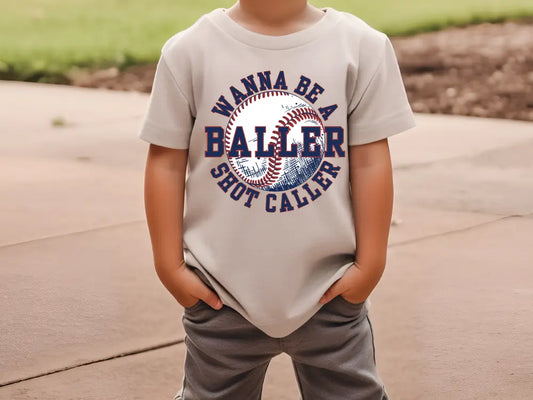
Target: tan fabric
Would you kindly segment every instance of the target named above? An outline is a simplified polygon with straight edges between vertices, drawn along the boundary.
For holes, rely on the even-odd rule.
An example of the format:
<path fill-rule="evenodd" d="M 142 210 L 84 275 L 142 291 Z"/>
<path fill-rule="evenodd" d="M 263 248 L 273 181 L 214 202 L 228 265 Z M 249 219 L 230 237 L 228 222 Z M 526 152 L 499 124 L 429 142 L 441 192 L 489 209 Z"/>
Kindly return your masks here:
<path fill-rule="evenodd" d="M 396 134 L 415 126 L 392 45 L 388 37 L 353 15 L 324 7 L 324 17 L 312 26 L 296 33 L 280 36 L 264 35 L 247 30 L 228 17 L 224 9 L 217 9 L 203 16 L 191 27 L 172 36 L 163 46 L 148 107 L 139 135 L 145 141 L 172 148 L 189 148 L 183 240 L 186 263 L 200 269 L 208 278 L 222 300 L 271 337 L 283 337 L 305 323 L 321 306 L 318 301 L 322 294 L 353 263 L 356 245 L 349 179 L 348 145 L 368 143 Z"/>

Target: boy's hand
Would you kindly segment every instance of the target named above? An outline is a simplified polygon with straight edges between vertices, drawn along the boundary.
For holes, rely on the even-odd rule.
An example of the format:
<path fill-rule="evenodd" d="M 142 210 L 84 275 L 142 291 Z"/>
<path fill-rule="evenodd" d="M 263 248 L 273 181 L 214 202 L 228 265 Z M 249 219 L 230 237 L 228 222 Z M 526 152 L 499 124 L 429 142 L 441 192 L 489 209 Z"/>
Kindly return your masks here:
<path fill-rule="evenodd" d="M 175 274 L 174 281 L 171 292 L 180 305 L 186 308 L 191 307 L 197 303 L 200 299 L 213 308 L 218 310 L 224 305 L 215 292 L 210 289 L 191 269 L 187 267 L 185 263 L 182 263 L 174 273 Z"/>
<path fill-rule="evenodd" d="M 346 270 L 345 274 L 333 284 L 320 299 L 320 303 L 326 303 L 336 296 L 341 295 L 349 302 L 360 303 L 366 300 L 380 279 L 385 267 L 387 251 L 387 245 L 391 219 L 393 202 L 393 190 L 392 167 L 387 138 L 364 144 L 349 146 L 350 181 L 352 197 L 352 202 L 355 225 L 356 248 L 354 264 Z"/>
<path fill-rule="evenodd" d="M 220 309 L 223 305 L 218 297 L 191 269 L 186 266 L 183 256 L 176 256 L 183 254 L 183 222 L 186 172 L 188 161 L 188 149 L 173 149 L 151 143 L 147 158 L 145 174 L 145 203 L 146 213 L 154 257 L 154 264 L 158 277 L 167 289 L 184 308 L 194 305 L 200 299 L 215 309 Z"/>
<path fill-rule="evenodd" d="M 338 295 L 341 295 L 343 298 L 352 303 L 361 303 L 365 301 L 370 294 L 377 282 L 370 269 L 364 269 L 356 261 L 354 264 L 348 268 L 340 279 L 333 283 L 323 295 L 319 301 L 323 304 L 327 303 Z"/>

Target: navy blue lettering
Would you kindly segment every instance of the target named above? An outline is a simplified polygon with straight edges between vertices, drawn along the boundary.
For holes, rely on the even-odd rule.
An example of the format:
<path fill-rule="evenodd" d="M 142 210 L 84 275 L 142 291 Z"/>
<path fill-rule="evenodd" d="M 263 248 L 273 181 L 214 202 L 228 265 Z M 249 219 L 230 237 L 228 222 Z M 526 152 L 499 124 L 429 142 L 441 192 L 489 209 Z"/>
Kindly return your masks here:
<path fill-rule="evenodd" d="M 205 131 L 207 134 L 206 138 L 207 142 L 207 149 L 205 152 L 205 157 L 219 157 L 223 155 L 224 151 L 224 128 L 217 126 L 206 126 Z M 216 151 L 214 148 L 216 144 Z"/>
<path fill-rule="evenodd" d="M 242 126 L 238 126 L 236 129 L 231 148 L 228 154 L 228 157 L 250 157 L 251 153 L 248 148 L 246 140 Z"/>
<path fill-rule="evenodd" d="M 284 71 L 280 71 L 276 80 L 274 87 L 274 89 L 285 90 L 287 90 L 287 87 L 285 79 Z"/>
<path fill-rule="evenodd" d="M 246 99 L 246 95 L 241 92 L 233 86 L 232 87 L 231 85 L 230 90 L 234 98 L 235 103 L 238 105 L 244 100 Z"/>
<path fill-rule="evenodd" d="M 300 208 L 308 204 L 309 204 L 308 198 L 304 196 L 302 201 L 299 196 L 297 188 L 291 191 L 291 192 L 295 198 L 296 199 L 298 208 Z"/>
<path fill-rule="evenodd" d="M 280 212 L 290 211 L 294 210 L 294 207 L 292 206 L 286 193 L 282 193 L 281 203 Z"/>
<path fill-rule="evenodd" d="M 276 207 L 270 204 L 270 201 L 273 200 L 275 201 L 276 199 L 276 195 L 272 193 L 269 193 L 268 195 L 267 193 L 265 206 L 266 211 L 272 213 L 276 211 Z"/>
<path fill-rule="evenodd" d="M 324 88 L 319 85 L 315 83 L 312 89 L 311 90 L 305 97 L 307 99 L 312 103 L 314 104 L 316 102 L 317 98 L 318 95 L 324 92 Z"/>
<path fill-rule="evenodd" d="M 327 190 L 331 184 L 333 182 L 329 179 L 324 179 L 323 175 L 321 171 L 317 171 L 313 177 L 312 176 L 312 181 L 316 182 L 325 190 Z"/>
<path fill-rule="evenodd" d="M 254 198 L 258 198 L 259 196 L 259 191 L 253 189 L 249 187 L 246 192 L 249 196 L 248 195 L 248 199 L 244 204 L 245 206 L 249 208 L 251 207 L 252 199 Z"/>
<path fill-rule="evenodd" d="M 306 183 L 301 187 L 306 190 L 310 196 L 312 201 L 313 201 L 322 195 L 321 194 L 321 193 L 317 188 L 314 193 L 310 190 L 309 185 L 310 184 Z"/>
<path fill-rule="evenodd" d="M 338 172 L 341 168 L 342 167 L 338 166 L 337 167 L 327 161 L 323 161 L 323 162 L 319 170 L 319 171 L 327 173 L 333 177 L 334 178 L 336 178 L 338 174 Z"/>
<path fill-rule="evenodd" d="M 261 72 L 257 73 L 259 80 L 260 86 L 260 90 L 263 91 L 268 89 L 272 89 L 272 85 L 270 75 L 271 75 L 271 71 L 263 71 L 265 72 Z"/>
<path fill-rule="evenodd" d="M 294 92 L 298 94 L 304 96 L 307 91 L 311 82 L 311 80 L 303 75 L 302 76 L 301 74 L 300 79 L 298 86 L 294 89 Z"/>
<path fill-rule="evenodd" d="M 318 110 L 321 114 L 325 122 L 333 112 L 338 108 L 337 104 L 333 104 L 335 105 L 332 105 L 320 108 Z"/>
<path fill-rule="evenodd" d="M 232 172 L 229 172 L 227 176 L 221 181 L 217 182 L 217 184 L 221 187 L 224 192 L 227 192 L 229 188 L 239 181 L 238 180 Z"/>
<path fill-rule="evenodd" d="M 344 129 L 340 126 L 325 126 L 326 133 L 326 137 L 327 141 L 326 151 L 324 153 L 324 157 L 335 157 L 335 152 L 334 148 L 335 148 L 339 157 L 345 157 L 345 153 L 341 146 L 344 142 Z M 332 136 L 336 133 L 336 137 Z"/>
<path fill-rule="evenodd" d="M 241 196 L 242 196 L 246 189 L 246 186 L 242 183 L 240 181 L 232 191 L 230 195 L 234 200 L 239 200 Z M 239 189 L 241 190 L 239 191 L 241 192 L 237 193 Z"/>
<path fill-rule="evenodd" d="M 316 137 L 320 136 L 321 132 L 320 126 L 303 126 L 302 130 L 304 137 L 303 150 L 301 155 L 304 157 L 320 157 L 320 153 L 321 149 L 319 145 L 315 141 Z M 313 150 L 309 147 L 314 143 Z M 313 134 L 313 137 L 309 136 Z"/>
<path fill-rule="evenodd" d="M 297 157 L 297 152 L 298 150 L 296 142 L 291 144 L 291 149 L 290 151 L 286 149 L 287 143 L 287 136 L 289 127 L 283 126 L 278 129 L 278 130 L 281 135 L 281 147 L 280 154 L 279 152 L 280 157 Z"/>
<path fill-rule="evenodd" d="M 264 157 L 270 157 L 274 156 L 275 148 L 274 143 L 269 143 L 268 148 L 268 150 L 264 150 L 264 136 L 266 129 L 266 127 L 262 126 L 256 126 L 255 129 L 257 136 L 257 145 L 256 156 L 257 158 Z"/>
<path fill-rule="evenodd" d="M 215 178 L 217 178 L 228 172 L 230 168 L 229 167 L 226 163 L 220 163 L 216 168 L 212 168 L 210 171 L 212 176 Z"/>
<path fill-rule="evenodd" d="M 241 79 L 241 81 L 244 85 L 246 90 L 247 90 L 247 96 L 250 96 L 258 92 L 258 89 L 256 83 L 255 83 L 253 75 L 250 75 L 245 78 Z"/>
<path fill-rule="evenodd" d="M 227 116 L 229 117 L 231 113 L 234 109 L 232 105 L 226 100 L 224 96 L 221 95 L 218 100 L 216 104 L 212 109 L 211 111 L 214 113 L 218 113 L 222 115 Z"/>

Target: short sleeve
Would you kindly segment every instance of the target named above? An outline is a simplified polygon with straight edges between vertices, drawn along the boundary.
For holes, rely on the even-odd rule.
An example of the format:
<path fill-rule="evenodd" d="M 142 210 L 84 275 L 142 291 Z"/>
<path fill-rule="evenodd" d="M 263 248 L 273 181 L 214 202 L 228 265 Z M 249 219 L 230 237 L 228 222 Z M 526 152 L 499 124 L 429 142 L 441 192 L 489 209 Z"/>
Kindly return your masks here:
<path fill-rule="evenodd" d="M 179 87 L 162 53 L 157 65 L 151 92 L 147 109 L 144 116 L 138 137 L 150 143 L 166 147 L 177 149 L 185 149 L 189 147 L 189 141 L 194 120 L 189 103 L 182 91 Z"/>
<path fill-rule="evenodd" d="M 386 35 L 385 45 L 381 60 L 373 73 L 364 75 L 366 80 L 357 82 L 358 87 L 355 91 L 348 113 L 348 145 L 354 145 L 368 143 L 382 139 L 416 126 L 413 113 L 409 103 L 392 43 Z"/>

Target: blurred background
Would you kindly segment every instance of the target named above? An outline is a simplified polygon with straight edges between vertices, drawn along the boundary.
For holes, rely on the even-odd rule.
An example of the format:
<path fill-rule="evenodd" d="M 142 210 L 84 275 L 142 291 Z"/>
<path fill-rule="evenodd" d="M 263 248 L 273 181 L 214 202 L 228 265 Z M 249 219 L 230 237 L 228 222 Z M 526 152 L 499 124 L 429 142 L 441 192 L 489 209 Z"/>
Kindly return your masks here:
<path fill-rule="evenodd" d="M 128 0 L 0 0 L 0 291 L 0 399 L 14 399 L 171 399 L 181 386 L 185 353 L 182 309 L 160 283 L 154 271 L 143 203 L 143 176 L 147 145 L 137 138 L 162 45 L 168 38 L 214 8 L 231 6 L 234 1 Z M 395 181 L 395 202 L 386 272 L 371 297 L 378 366 L 392 400 L 472 400 L 476 399 L 533 400 L 533 141 L 533 2 L 529 0 L 375 0 L 310 2 L 351 12 L 391 37 L 418 127 L 390 139 Z M 290 360 L 282 354 L 271 362 L 264 388 L 264 399 L 293 400 L 299 398 Z"/>
<path fill-rule="evenodd" d="M 533 120 L 530 90 L 533 86 L 532 27 L 533 3 L 529 0 L 412 0 L 336 1 L 313 1 L 316 6 L 330 6 L 356 14 L 374 27 L 395 38 L 394 43 L 414 111 Z M 204 1 L 156 0 L 149 2 L 138 0 L 29 0 L 22 2 L 0 0 L 0 75 L 0 79 L 72 84 L 82 86 L 149 92 L 157 59 L 162 45 L 171 35 L 193 23 L 200 15 L 213 8 L 232 6 L 232 1 Z M 413 34 L 438 30 L 445 32 L 423 35 Z M 463 29 L 445 29 L 482 23 Z"/>

